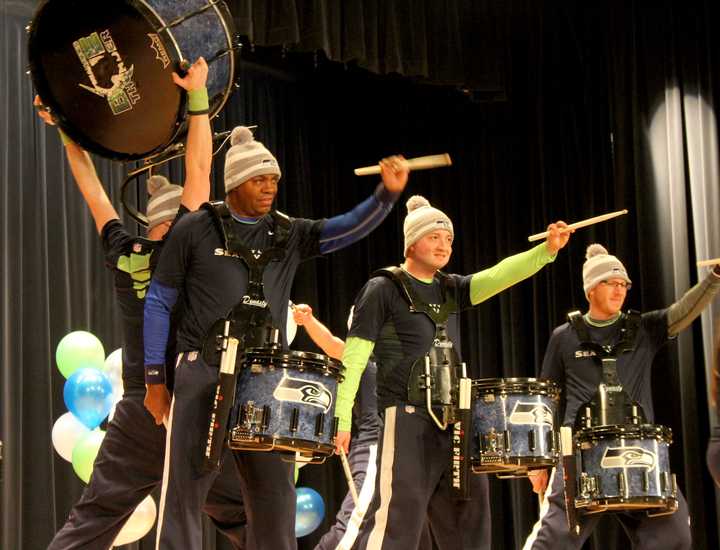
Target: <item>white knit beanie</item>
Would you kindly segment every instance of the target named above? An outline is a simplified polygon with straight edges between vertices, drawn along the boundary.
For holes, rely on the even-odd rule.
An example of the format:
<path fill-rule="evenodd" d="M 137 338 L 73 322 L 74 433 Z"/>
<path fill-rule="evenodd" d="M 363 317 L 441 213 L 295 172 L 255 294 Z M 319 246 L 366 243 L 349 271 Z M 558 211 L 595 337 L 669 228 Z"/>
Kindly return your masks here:
<path fill-rule="evenodd" d="M 253 177 L 263 175 L 274 175 L 281 176 L 281 172 L 276 159 L 262 143 L 255 140 L 250 129 L 244 126 L 238 126 L 233 129 L 230 140 L 232 144 L 225 157 L 224 180 L 226 193 Z"/>
<path fill-rule="evenodd" d="M 148 230 L 165 221 L 174 219 L 180 206 L 183 189 L 179 186 L 171 183 L 164 176 L 158 175 L 154 175 L 147 179 L 147 189 L 150 196 L 147 206 L 146 213 L 148 220 Z"/>
<path fill-rule="evenodd" d="M 414 195 L 408 199 L 406 205 L 408 213 L 404 221 L 404 256 L 407 257 L 408 249 L 425 235 L 431 232 L 439 229 L 446 230 L 454 237 L 453 224 L 447 215 L 440 210 L 431 206 L 427 199 L 419 195 Z"/>
<path fill-rule="evenodd" d="M 583 266 L 583 284 L 586 297 L 593 288 L 602 281 L 615 278 L 620 278 L 631 284 L 631 281 L 624 266 L 617 257 L 608 254 L 608 252 L 601 244 L 592 244 L 588 246 L 586 253 L 586 260 Z"/>

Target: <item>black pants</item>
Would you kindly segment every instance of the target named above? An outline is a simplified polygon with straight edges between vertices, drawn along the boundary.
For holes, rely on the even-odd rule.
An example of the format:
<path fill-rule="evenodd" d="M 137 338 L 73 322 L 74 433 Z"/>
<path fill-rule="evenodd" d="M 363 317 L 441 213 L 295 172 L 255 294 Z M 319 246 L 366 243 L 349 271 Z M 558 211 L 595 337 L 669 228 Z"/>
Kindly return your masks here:
<path fill-rule="evenodd" d="M 579 536 L 571 535 L 567 526 L 564 496 L 564 485 L 561 467 L 551 471 L 546 495 L 540 510 L 540 518 L 524 545 L 523 550 L 579 550 L 595 528 L 600 519 L 600 515 L 588 516 L 581 520 L 581 531 Z M 626 513 L 617 513 L 613 516 L 620 522 L 631 541 L 633 550 L 689 550 L 691 546 L 688 509 L 683 495 L 678 490 L 678 510 L 670 515 L 649 518 L 644 512 Z"/>
<path fill-rule="evenodd" d="M 201 518 L 200 512 L 218 473 L 204 473 L 202 465 L 211 405 L 217 382 L 218 370 L 205 364 L 198 353 L 184 353 L 175 372 L 175 386 L 170 416 L 166 456 L 158 523 L 158 549 L 200 550 L 202 546 Z M 296 499 L 293 475 L 293 463 L 285 462 L 281 454 L 264 452 L 228 452 L 223 466 L 226 472 L 234 470 L 241 489 L 247 518 L 246 543 L 247 550 L 264 549 L 273 550 L 296 549 L 295 518 Z"/>
<path fill-rule="evenodd" d="M 110 423 L 95 461 L 91 477 L 80 499 L 71 511 L 67 521 L 49 545 L 49 550 L 101 549 L 107 550 L 136 506 L 161 483 L 165 450 L 165 428 L 157 425 L 143 404 L 143 393 L 127 394 L 117 405 L 113 419 Z M 223 529 L 235 548 L 243 548 L 245 518 L 235 510 L 242 509 L 241 493 L 237 484 L 226 484 L 217 495 L 217 502 L 210 512 L 219 527 Z"/>
<path fill-rule="evenodd" d="M 433 540 L 440 550 L 484 550 L 490 548 L 490 513 L 487 477 L 474 475 L 471 481 L 474 494 L 471 500 L 455 500 L 451 493 L 451 430 L 440 431 L 422 410 L 409 406 L 395 406 L 386 409 L 377 462 L 377 476 L 375 494 L 368 513 L 368 519 L 359 536 L 358 548 L 376 550 L 406 550 L 418 548 L 421 543 L 426 523 L 430 526 Z"/>

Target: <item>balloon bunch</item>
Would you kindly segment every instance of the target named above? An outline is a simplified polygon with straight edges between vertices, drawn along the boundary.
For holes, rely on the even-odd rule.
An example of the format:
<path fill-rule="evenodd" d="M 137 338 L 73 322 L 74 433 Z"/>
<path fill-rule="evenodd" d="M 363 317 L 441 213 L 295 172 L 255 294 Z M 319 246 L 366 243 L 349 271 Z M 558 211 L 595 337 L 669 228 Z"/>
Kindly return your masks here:
<path fill-rule="evenodd" d="M 87 484 L 90 480 L 95 460 L 106 432 L 98 427 L 108 416 L 111 420 L 115 406 L 123 397 L 122 366 L 122 349 L 117 349 L 106 357 L 104 348 L 100 340 L 88 331 L 74 331 L 62 338 L 56 349 L 56 361 L 59 371 L 66 379 L 63 392 L 64 401 L 68 411 L 57 419 L 52 430 L 52 440 L 54 448 L 62 458 L 71 463 L 76 474 Z M 114 546 L 130 543 L 141 538 L 151 529 L 156 517 L 156 504 L 149 494 L 136 508 L 114 541 Z"/>

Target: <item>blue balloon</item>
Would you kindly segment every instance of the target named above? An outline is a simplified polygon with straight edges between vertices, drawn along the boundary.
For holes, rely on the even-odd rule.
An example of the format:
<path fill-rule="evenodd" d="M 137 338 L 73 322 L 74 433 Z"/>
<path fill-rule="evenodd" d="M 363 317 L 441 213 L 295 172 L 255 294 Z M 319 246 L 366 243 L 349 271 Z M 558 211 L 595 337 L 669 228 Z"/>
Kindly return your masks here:
<path fill-rule="evenodd" d="M 325 508 L 324 502 L 322 496 L 312 488 L 302 487 L 296 489 L 297 498 L 296 503 L 296 512 L 295 533 L 297 538 L 302 537 L 307 535 L 314 531 L 322 522 L 324 516 Z"/>
<path fill-rule="evenodd" d="M 113 403 L 113 391 L 111 381 L 105 373 L 95 368 L 81 368 L 74 372 L 65 383 L 63 394 L 65 403 L 69 411 L 91 430 L 97 427 L 108 415 Z"/>

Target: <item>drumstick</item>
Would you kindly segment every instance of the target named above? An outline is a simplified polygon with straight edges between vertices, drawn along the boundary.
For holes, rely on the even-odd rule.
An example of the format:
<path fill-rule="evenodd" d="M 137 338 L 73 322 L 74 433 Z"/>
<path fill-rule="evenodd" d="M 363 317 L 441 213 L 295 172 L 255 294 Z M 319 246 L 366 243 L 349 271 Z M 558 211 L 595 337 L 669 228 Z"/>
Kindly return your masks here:
<path fill-rule="evenodd" d="M 351 469 L 344 450 L 341 446 L 340 448 L 340 455 L 341 461 L 343 468 L 347 481 L 349 488 L 355 507 L 359 507 L 359 500 L 357 492 L 352 475 Z"/>
<path fill-rule="evenodd" d="M 583 220 L 569 225 L 565 228 L 560 229 L 561 232 L 566 232 L 588 226 L 614 218 L 628 213 L 627 209 L 622 210 L 602 215 Z M 546 231 L 541 233 L 535 234 L 528 237 L 528 241 L 532 242 L 544 239 L 550 234 Z"/>
<path fill-rule="evenodd" d="M 453 163 L 452 162 L 449 154 L 445 153 L 443 154 L 425 156 L 408 159 L 399 163 L 404 168 L 411 170 L 421 170 L 449 166 Z M 380 165 L 377 165 L 369 166 L 355 169 L 354 172 L 356 176 L 363 176 L 381 174 Z"/>
<path fill-rule="evenodd" d="M 720 264 L 720 258 L 714 258 L 716 259 L 711 259 L 699 261 L 697 263 L 697 267 L 711 266 L 712 265 Z"/>

